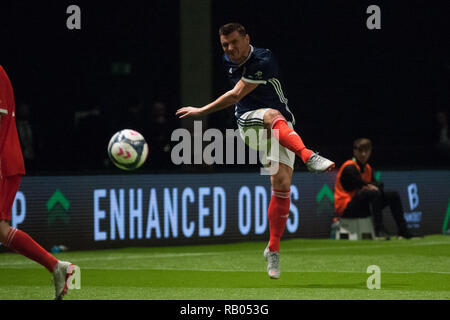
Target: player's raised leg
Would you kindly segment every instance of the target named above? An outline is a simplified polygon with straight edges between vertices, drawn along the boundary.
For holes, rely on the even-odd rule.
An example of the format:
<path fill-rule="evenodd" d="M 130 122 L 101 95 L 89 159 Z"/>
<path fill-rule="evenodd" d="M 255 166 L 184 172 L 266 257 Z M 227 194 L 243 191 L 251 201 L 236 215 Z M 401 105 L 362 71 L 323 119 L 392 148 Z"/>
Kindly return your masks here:
<path fill-rule="evenodd" d="M 46 268 L 49 272 L 53 272 L 58 260 L 49 253 L 44 249 L 37 243 L 26 233 L 16 228 L 10 227 L 6 221 L 0 221 L 0 225 L 1 233 L 0 240 L 5 246 L 14 251 L 40 264 Z"/>
<path fill-rule="evenodd" d="M 270 177 L 272 188 L 272 196 L 269 204 L 268 213 L 270 236 L 270 241 L 264 252 L 264 255 L 267 261 L 267 270 L 270 278 L 274 279 L 278 279 L 281 274 L 279 253 L 280 249 L 280 241 L 285 229 L 287 220 L 289 215 L 290 203 L 290 186 L 292 178 L 293 169 L 284 163 L 279 163 L 279 168 L 278 172 Z"/>
<path fill-rule="evenodd" d="M 0 242 L 10 249 L 44 266 L 53 276 L 55 291 L 55 299 L 61 299 L 67 292 L 68 284 L 73 273 L 74 266 L 71 263 L 60 261 L 49 253 L 36 242 L 26 233 L 16 228 L 11 227 L 4 219 L 0 223 Z"/>
<path fill-rule="evenodd" d="M 270 109 L 264 114 L 264 124 L 267 129 L 271 129 L 275 137 L 279 142 L 280 144 L 293 152 L 302 159 L 309 171 L 314 172 L 322 172 L 331 170 L 335 165 L 333 162 L 319 155 L 306 147 L 298 133 L 289 127 L 285 118 L 278 110 Z"/>
<path fill-rule="evenodd" d="M 61 262 L 43 248 L 26 233 L 16 228 L 11 227 L 8 222 L 11 218 L 11 208 L 20 183 L 20 176 L 14 176 L 10 177 L 4 177 L 0 181 L 1 185 L 0 190 L 1 193 L 0 198 L 0 242 L 6 247 L 42 265 L 53 275 L 55 288 L 55 297 L 60 299 L 66 294 L 67 290 L 66 282 L 73 273 L 73 268 L 65 268 L 64 272 L 57 268 Z M 65 280 L 60 280 L 62 272 Z"/>
<path fill-rule="evenodd" d="M 60 261 L 49 253 L 36 242 L 26 233 L 16 228 L 11 227 L 4 219 L 0 223 L 0 242 L 10 249 L 44 266 L 53 276 L 55 291 L 55 299 L 61 299 L 67 293 L 68 285 L 70 278 L 73 274 L 73 270 L 74 266 L 68 262 Z"/>

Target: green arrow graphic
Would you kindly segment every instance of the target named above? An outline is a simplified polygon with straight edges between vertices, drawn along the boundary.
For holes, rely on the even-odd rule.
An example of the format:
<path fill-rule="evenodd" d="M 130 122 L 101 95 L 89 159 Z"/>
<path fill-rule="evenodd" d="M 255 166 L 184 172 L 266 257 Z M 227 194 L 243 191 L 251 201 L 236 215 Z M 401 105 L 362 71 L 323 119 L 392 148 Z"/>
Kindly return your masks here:
<path fill-rule="evenodd" d="M 66 224 L 70 221 L 67 213 L 69 209 L 70 203 L 62 193 L 57 189 L 55 192 L 47 202 L 48 216 L 48 225 L 53 224 L 55 220 L 60 219 Z"/>
<path fill-rule="evenodd" d="M 442 230 L 443 234 L 449 234 L 449 228 L 450 212 L 450 199 L 449 202 L 446 213 Z"/>
<path fill-rule="evenodd" d="M 63 207 L 65 211 L 68 211 L 70 204 L 70 203 L 65 197 L 59 190 L 56 190 L 55 192 L 47 202 L 47 208 L 49 212 L 58 202 Z"/>
<path fill-rule="evenodd" d="M 316 197 L 316 202 L 320 202 L 324 196 L 327 196 L 331 202 L 334 202 L 334 195 L 330 188 L 329 188 L 327 184 L 324 184 L 324 185 L 319 192 Z"/>
<path fill-rule="evenodd" d="M 374 178 L 376 181 L 380 181 L 381 171 L 376 171 L 374 177 Z"/>

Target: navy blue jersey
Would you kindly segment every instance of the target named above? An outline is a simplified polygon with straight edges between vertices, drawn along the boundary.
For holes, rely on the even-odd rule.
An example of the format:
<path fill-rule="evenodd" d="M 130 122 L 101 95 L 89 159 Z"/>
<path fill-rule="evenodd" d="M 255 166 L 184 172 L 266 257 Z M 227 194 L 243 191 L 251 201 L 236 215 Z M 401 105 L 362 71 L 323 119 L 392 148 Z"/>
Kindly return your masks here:
<path fill-rule="evenodd" d="M 231 81 L 233 86 L 240 80 L 253 83 L 259 83 L 258 87 L 241 99 L 235 106 L 235 116 L 238 118 L 243 114 L 249 111 L 256 110 L 262 108 L 271 108 L 280 111 L 287 121 L 291 121 L 295 123 L 294 117 L 288 106 L 288 101 L 284 93 L 282 84 L 280 78 L 280 73 L 278 64 L 273 54 L 270 50 L 251 46 L 251 50 L 248 58 L 242 64 L 238 65 L 229 60 L 225 53 L 223 56 L 223 62 L 226 69 L 227 76 Z"/>

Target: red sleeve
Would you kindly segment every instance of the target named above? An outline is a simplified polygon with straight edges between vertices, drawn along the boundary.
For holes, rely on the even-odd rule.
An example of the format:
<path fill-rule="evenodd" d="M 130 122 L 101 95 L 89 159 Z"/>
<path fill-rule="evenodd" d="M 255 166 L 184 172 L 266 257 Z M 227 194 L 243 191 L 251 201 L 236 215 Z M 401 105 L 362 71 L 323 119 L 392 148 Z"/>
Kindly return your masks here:
<path fill-rule="evenodd" d="M 19 139 L 15 119 L 15 106 L 13 89 L 9 79 L 4 69 L 0 65 L 0 107 L 2 113 L 0 125 L 0 155 L 2 176 L 24 175 L 25 173 L 24 162 Z"/>

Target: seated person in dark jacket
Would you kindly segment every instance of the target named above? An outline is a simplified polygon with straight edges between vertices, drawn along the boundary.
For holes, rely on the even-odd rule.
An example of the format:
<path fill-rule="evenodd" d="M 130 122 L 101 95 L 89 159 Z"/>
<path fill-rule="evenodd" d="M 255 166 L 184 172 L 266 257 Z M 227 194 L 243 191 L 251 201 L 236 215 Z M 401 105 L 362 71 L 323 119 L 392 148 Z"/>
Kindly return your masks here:
<path fill-rule="evenodd" d="M 372 149 L 372 145 L 370 140 L 365 138 L 361 138 L 354 141 L 353 150 L 353 159 L 345 162 L 339 170 L 335 187 L 334 198 L 335 202 L 334 204 L 336 213 L 341 217 L 349 218 L 366 217 L 372 215 L 374 223 L 375 233 L 377 237 L 389 237 L 383 225 L 382 218 L 382 209 L 389 205 L 398 230 L 398 235 L 407 238 L 412 238 L 407 229 L 406 223 L 404 217 L 404 212 L 400 197 L 398 192 L 384 190 L 383 183 L 377 182 L 374 178 L 374 173 L 371 167 L 368 163 Z"/>

